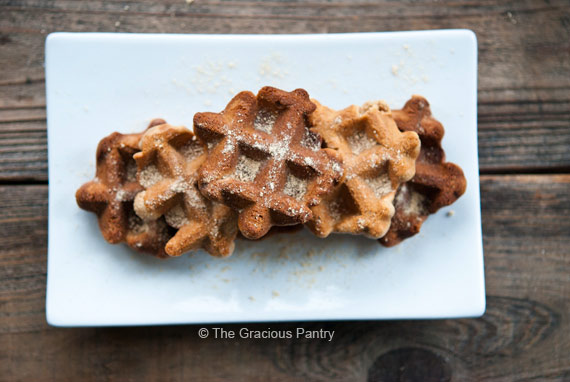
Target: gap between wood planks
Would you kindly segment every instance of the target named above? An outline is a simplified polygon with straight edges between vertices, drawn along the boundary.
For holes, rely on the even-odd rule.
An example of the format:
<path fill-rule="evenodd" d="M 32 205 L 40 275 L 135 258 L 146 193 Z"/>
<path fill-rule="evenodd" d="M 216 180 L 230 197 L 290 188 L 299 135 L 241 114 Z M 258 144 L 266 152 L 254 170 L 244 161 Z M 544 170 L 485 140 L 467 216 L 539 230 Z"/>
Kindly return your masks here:
<path fill-rule="evenodd" d="M 560 175 L 570 175 L 570 167 L 566 166 L 559 167 L 551 167 L 523 168 L 489 169 L 479 172 L 480 179 L 486 176 L 530 176 L 535 175 L 539 176 Z M 15 177 L 8 179 L 0 179 L 0 186 L 14 186 L 37 185 L 47 185 L 49 180 L 41 180 L 25 177 Z"/>

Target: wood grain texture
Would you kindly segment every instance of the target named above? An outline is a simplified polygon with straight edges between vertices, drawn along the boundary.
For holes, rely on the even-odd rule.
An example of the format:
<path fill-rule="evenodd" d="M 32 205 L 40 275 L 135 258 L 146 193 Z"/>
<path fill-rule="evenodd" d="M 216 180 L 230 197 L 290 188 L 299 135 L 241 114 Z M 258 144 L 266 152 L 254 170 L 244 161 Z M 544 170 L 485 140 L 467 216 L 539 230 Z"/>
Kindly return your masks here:
<path fill-rule="evenodd" d="M 299 326 L 312 330 L 335 330 L 334 341 L 296 340 L 200 340 L 196 334 L 200 326 L 76 329 L 51 328 L 45 322 L 47 185 L 0 186 L 0 242 L 4 243 L 0 251 L 0 381 L 32 380 L 37 381 L 117 380 L 150 381 L 158 380 L 243 381 L 415 381 L 476 381 L 567 381 L 570 377 L 570 294 L 570 175 L 481 176 L 481 187 L 487 296 L 487 311 L 483 318 L 439 321 L 335 322 L 250 324 L 244 326 L 256 330 L 266 329 L 291 330 Z M 239 330 L 242 325 L 220 325 L 227 329 Z"/>
<path fill-rule="evenodd" d="M 43 54 L 46 34 L 57 31 L 97 31 L 183 33 L 303 33 L 356 32 L 448 28 L 469 28 L 477 33 L 479 46 L 479 142 L 481 173 L 528 172 L 568 172 L 570 168 L 570 33 L 570 6 L 567 0 L 481 1 L 344 1 L 313 0 L 306 2 L 280 1 L 196 1 L 189 5 L 182 0 L 150 1 L 0 0 L 0 134 L 9 130 L 8 137 L 0 136 L 0 181 L 47 181 L 45 137 L 38 129 L 45 129 L 45 108 Z"/>
<path fill-rule="evenodd" d="M 312 0 L 237 1 L 195 0 L 190 6 L 183 0 L 49 0 L 0 0 L 0 184 L 0 208 L 0 381 L 154 380 L 245 381 L 570 381 L 570 155 L 570 3 L 566 0 L 382 1 Z M 336 330 L 333 342 L 302 340 L 199 340 L 196 326 L 77 329 L 52 328 L 45 323 L 45 296 L 47 236 L 47 184 L 47 162 L 44 69 L 44 45 L 46 34 L 57 31 L 99 31 L 175 33 L 317 33 L 433 29 L 440 28 L 469 28 L 476 32 L 479 45 L 479 149 L 482 174 L 545 173 L 541 175 L 482 175 L 481 186 L 487 298 L 487 313 L 480 319 L 427 321 L 272 323 L 271 329 L 286 330 L 297 328 Z M 248 324 L 244 327 L 262 331 L 268 324 Z M 242 325 L 221 325 L 237 331 Z"/>

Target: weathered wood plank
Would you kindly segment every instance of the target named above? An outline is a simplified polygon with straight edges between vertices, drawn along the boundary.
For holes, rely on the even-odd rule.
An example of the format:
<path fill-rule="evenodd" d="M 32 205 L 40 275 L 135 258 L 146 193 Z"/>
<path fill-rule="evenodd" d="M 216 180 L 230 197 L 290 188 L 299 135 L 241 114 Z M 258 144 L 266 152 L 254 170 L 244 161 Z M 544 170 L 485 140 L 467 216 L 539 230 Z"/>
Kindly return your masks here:
<path fill-rule="evenodd" d="M 570 172 L 570 103 L 570 87 L 554 87 L 546 89 L 521 87 L 516 89 L 488 89 L 479 90 L 478 130 L 480 167 L 482 172 L 492 171 L 527 170 L 532 171 L 537 168 L 563 168 Z M 570 75 L 570 64 L 566 70 Z"/>
<path fill-rule="evenodd" d="M 471 28 L 479 35 L 481 72 L 480 83 L 482 89 L 501 87 L 515 89 L 523 83 L 529 88 L 570 86 L 570 80 L 566 75 L 570 61 L 568 38 L 569 10 L 566 1 L 517 1 L 503 2 L 477 1 L 466 3 L 420 1 L 411 3 L 386 1 L 367 3 L 340 2 L 332 3 L 321 1 L 310 4 L 290 2 L 195 2 L 189 6 L 182 2 L 133 2 L 71 1 L 60 0 L 47 2 L 37 0 L 15 1 L 3 0 L 0 4 L 3 22 L 0 31 L 4 37 L 0 52 L 11 52 L 13 57 L 6 60 L 0 82 L 20 78 L 32 77 L 42 71 L 44 35 L 57 30 L 75 31 L 106 31 L 178 33 L 272 33 L 345 32 L 447 28 Z M 527 27 L 541 24 L 542 28 Z"/>
<path fill-rule="evenodd" d="M 44 117 L 42 109 L 45 105 L 43 52 L 46 33 L 57 31 L 99 31 L 193 33 L 285 33 L 342 32 L 444 28 L 471 28 L 478 34 L 480 59 L 479 84 L 479 136 L 480 164 L 482 172 L 568 171 L 570 166 L 570 10 L 567 1 L 510 1 L 434 2 L 430 1 L 406 2 L 382 1 L 378 2 L 314 1 L 303 3 L 284 1 L 264 2 L 242 1 L 235 2 L 197 1 L 189 5 L 182 1 L 155 2 L 146 0 L 128 1 L 79 1 L 1 0 L 0 8 L 0 132 L 31 123 L 38 127 Z M 45 137 L 22 131 L 22 138 L 31 145 L 11 146 L 11 140 L 0 142 L 0 181 L 47 180 L 47 165 L 41 162 L 39 152 L 45 157 Z"/>
<path fill-rule="evenodd" d="M 23 181 L 47 181 L 47 136 L 46 132 L 45 121 L 28 120 L 30 121 L 7 123 L 0 123 L 0 180 Z M 37 110 L 44 111 L 44 109 L 32 109 Z M 0 109 L 0 116 L 2 112 Z"/>
<path fill-rule="evenodd" d="M 356 322 L 249 324 L 244 326 L 256 330 L 266 329 L 293 330 L 298 326 L 336 331 L 333 342 L 302 340 L 200 340 L 197 335 L 198 326 L 105 329 L 57 329 L 46 326 L 44 309 L 46 246 L 47 186 L 3 186 L 0 190 L 0 302 L 0 379 L 45 381 L 94 379 L 151 381 L 160 378 L 179 380 L 326 381 L 360 381 L 418 377 L 422 379 L 512 381 L 524 380 L 563 381 L 570 379 L 570 238 L 570 175 L 539 175 L 535 176 L 481 176 L 481 189 L 488 307 L 485 316 L 479 319 L 399 322 Z M 242 325 L 222 325 L 227 329 L 239 330 Z"/>
<path fill-rule="evenodd" d="M 36 79 L 26 78 L 14 78 L 10 83 L 8 79 L 4 83 L 0 83 L 0 110 L 12 109 L 35 108 L 45 108 L 46 104 L 45 95 L 45 81 L 44 74 L 42 71 L 41 77 Z"/>

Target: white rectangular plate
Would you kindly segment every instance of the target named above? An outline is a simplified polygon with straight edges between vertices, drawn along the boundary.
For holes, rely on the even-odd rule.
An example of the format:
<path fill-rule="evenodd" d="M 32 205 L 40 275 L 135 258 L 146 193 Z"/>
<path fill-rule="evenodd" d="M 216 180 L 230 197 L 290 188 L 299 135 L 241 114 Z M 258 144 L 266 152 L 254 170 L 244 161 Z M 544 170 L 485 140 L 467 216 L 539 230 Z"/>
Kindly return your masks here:
<path fill-rule="evenodd" d="M 477 44 L 473 32 L 464 30 L 330 35 L 174 35 L 57 33 L 49 36 L 46 45 L 49 164 L 49 251 L 47 297 L 47 317 L 49 324 L 61 326 L 86 326 L 305 320 L 437 318 L 482 315 L 485 305 L 478 169 L 476 107 Z M 430 101 L 434 115 L 446 126 L 444 146 L 449 160 L 462 166 L 468 181 L 467 192 L 453 205 L 428 218 L 420 234 L 391 249 L 382 248 L 376 241 L 347 235 L 334 235 L 323 241 L 306 232 L 273 236 L 260 242 L 238 241 L 234 255 L 228 259 L 215 259 L 202 252 L 163 261 L 134 252 L 123 245 L 108 245 L 100 235 L 95 216 L 76 207 L 75 190 L 94 176 L 95 149 L 99 140 L 112 132 L 140 132 L 153 117 L 165 118 L 170 124 L 191 126 L 195 111 L 220 111 L 238 90 L 256 91 L 266 84 L 289 90 L 301 87 L 324 104 L 337 109 L 375 99 L 384 99 L 394 108 L 400 108 L 412 94 L 422 94 Z M 452 208 L 454 216 L 446 214 Z"/>

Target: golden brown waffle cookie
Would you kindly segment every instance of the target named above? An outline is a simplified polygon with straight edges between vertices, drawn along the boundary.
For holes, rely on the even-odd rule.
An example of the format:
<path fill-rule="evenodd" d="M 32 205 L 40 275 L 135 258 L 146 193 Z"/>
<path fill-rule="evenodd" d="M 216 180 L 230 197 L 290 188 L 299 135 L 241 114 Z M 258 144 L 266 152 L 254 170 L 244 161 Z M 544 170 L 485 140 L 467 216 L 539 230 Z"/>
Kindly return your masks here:
<path fill-rule="evenodd" d="M 388 247 L 398 244 L 403 240 L 418 233 L 421 226 L 428 216 L 444 206 L 452 204 L 466 191 L 466 180 L 460 167 L 452 163 L 445 162 L 445 153 L 441 146 L 444 130 L 442 124 L 432 117 L 429 104 L 425 98 L 415 95 L 405 105 L 403 109 L 393 111 L 393 116 L 399 129 L 403 131 L 413 131 L 419 135 L 421 142 L 421 151 L 416 163 L 416 173 L 414 178 L 400 186 L 395 198 L 395 214 L 392 219 L 391 227 L 386 235 L 379 240 L 381 244 Z"/>
<path fill-rule="evenodd" d="M 174 229 L 166 224 L 164 217 L 153 221 L 144 221 L 137 216 L 134 211 L 132 201 L 129 205 L 129 229 L 125 238 L 125 241 L 129 247 L 136 249 L 138 251 L 152 254 L 160 258 L 168 258 L 169 256 L 165 251 L 165 245 L 175 233 Z"/>
<path fill-rule="evenodd" d="M 337 187 L 323 199 L 322 203 L 311 208 L 315 217 L 307 225 L 318 237 L 325 237 L 334 232 L 361 234 L 374 238 L 380 238 L 387 232 L 394 210 L 392 203 L 396 191 L 399 185 L 413 177 L 415 169 L 415 161 L 420 151 L 420 142 L 416 133 L 412 132 L 401 133 L 392 118 L 388 107 L 384 102 L 368 103 L 360 107 L 354 105 L 339 111 L 333 110 L 314 101 L 317 105 L 317 109 L 309 118 L 312 125 L 311 130 L 321 135 L 326 146 L 335 150 L 340 154 L 345 173 Z"/>
<path fill-rule="evenodd" d="M 194 128 L 197 135 L 209 145 L 209 155 L 199 172 L 199 184 L 201 192 L 209 198 L 228 205 L 239 212 L 239 229 L 244 236 L 250 239 L 258 239 L 267 233 L 272 226 L 284 226 L 304 223 L 312 217 L 310 207 L 319 203 L 322 196 L 333 188 L 342 171 L 333 151 L 320 149 L 320 137 L 308 131 L 306 118 L 315 108 L 306 91 L 299 89 L 289 92 L 269 87 L 263 87 L 256 96 L 250 92 L 242 92 L 235 96 L 221 113 L 197 113 L 194 117 Z"/>
<path fill-rule="evenodd" d="M 101 140 L 97 148 L 96 159 L 96 175 L 95 179 L 82 185 L 76 193 L 76 200 L 80 208 L 93 212 L 97 215 L 100 229 L 105 239 L 111 243 L 125 242 L 134 249 L 152 254 L 158 257 L 165 257 L 164 246 L 172 234 L 164 221 L 143 222 L 135 214 L 133 208 L 133 201 L 136 194 L 143 189 L 136 179 L 137 166 L 133 158 L 134 154 L 139 151 L 138 146 L 142 133 L 124 135 L 116 132 Z M 157 119 L 150 124 L 156 123 Z"/>
<path fill-rule="evenodd" d="M 197 187 L 197 171 L 206 158 L 206 147 L 187 128 L 171 126 L 165 123 L 154 127 L 146 132 L 140 142 L 141 151 L 134 156 L 138 166 L 138 182 L 146 188 L 135 197 L 135 211 L 143 220 L 154 220 L 161 216 L 165 217 L 167 223 L 178 230 L 165 246 L 166 253 L 171 256 L 178 256 L 188 251 L 201 248 L 214 256 L 229 256 L 233 252 L 235 239 L 237 232 L 237 215 L 228 207 L 208 200 L 201 195 Z"/>

